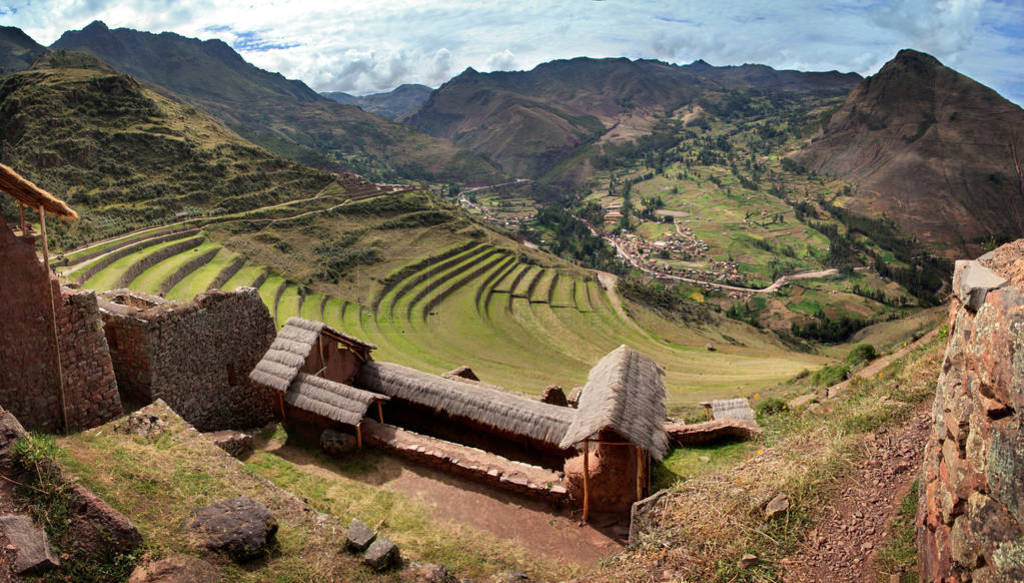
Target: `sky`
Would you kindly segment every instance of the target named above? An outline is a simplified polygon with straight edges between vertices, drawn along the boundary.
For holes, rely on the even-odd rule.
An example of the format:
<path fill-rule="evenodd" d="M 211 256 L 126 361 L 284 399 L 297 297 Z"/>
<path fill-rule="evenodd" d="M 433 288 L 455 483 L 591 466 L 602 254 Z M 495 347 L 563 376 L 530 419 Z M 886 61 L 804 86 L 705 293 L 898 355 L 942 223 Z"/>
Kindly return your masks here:
<path fill-rule="evenodd" d="M 759 63 L 782 69 L 827 70 L 873 74 L 902 47 L 928 52 L 945 64 L 994 89 L 1018 104 L 1024 106 L 1024 0 L 503 0 L 331 0 L 255 0 L 240 2 L 205 0 L 0 0 L 0 24 L 20 27 L 41 44 L 50 45 L 64 30 L 80 29 L 98 19 L 112 28 L 125 27 L 156 32 L 171 31 L 190 37 L 223 39 L 254 65 L 302 80 L 318 91 L 343 91 L 359 94 L 387 91 L 403 83 L 422 83 L 434 88 L 468 67 L 481 71 L 529 69 L 545 61 L 578 56 L 648 58 L 683 64 L 702 59 L 714 65 Z"/>

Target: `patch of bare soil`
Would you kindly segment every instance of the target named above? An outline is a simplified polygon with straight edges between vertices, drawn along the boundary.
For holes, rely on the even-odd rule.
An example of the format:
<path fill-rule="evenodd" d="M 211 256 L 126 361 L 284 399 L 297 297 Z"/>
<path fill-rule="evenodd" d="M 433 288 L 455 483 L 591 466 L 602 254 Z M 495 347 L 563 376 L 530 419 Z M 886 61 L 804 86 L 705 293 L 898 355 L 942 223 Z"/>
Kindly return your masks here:
<path fill-rule="evenodd" d="M 910 420 L 897 428 L 880 429 L 869 437 L 867 454 L 857 468 L 836 484 L 828 496 L 832 503 L 822 510 L 798 553 L 782 561 L 786 567 L 785 582 L 853 582 L 878 580 L 884 576 L 875 566 L 875 556 L 892 534 L 888 530 L 900 502 L 919 473 L 930 420 L 923 405 Z"/>
<path fill-rule="evenodd" d="M 549 504 L 479 484 L 429 468 L 382 455 L 375 471 L 357 476 L 346 476 L 419 499 L 429 504 L 435 517 L 440 520 L 448 520 L 488 531 L 501 538 L 515 541 L 530 551 L 569 562 L 585 570 L 596 565 L 600 559 L 621 550 L 628 534 L 628 525 L 596 520 L 591 525 L 579 526 L 579 519 L 568 511 L 552 508 Z M 273 452 L 305 470 L 326 477 L 336 477 L 340 475 L 329 463 L 325 464 L 305 448 L 291 445 L 280 445 Z"/>

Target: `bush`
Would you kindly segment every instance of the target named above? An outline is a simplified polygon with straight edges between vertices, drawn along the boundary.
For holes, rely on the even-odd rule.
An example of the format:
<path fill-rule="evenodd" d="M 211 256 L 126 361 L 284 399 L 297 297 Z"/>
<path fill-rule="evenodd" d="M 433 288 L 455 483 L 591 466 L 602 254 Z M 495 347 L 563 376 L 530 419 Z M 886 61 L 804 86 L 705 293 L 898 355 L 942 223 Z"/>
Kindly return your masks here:
<path fill-rule="evenodd" d="M 756 416 L 759 420 L 763 418 L 771 416 L 788 411 L 788 406 L 785 400 L 775 397 L 770 397 L 758 401 L 754 406 Z"/>
<path fill-rule="evenodd" d="M 846 362 L 852 365 L 855 365 L 869 362 L 878 357 L 877 352 L 874 346 L 868 343 L 863 343 L 858 345 L 849 352 L 845 359 Z"/>

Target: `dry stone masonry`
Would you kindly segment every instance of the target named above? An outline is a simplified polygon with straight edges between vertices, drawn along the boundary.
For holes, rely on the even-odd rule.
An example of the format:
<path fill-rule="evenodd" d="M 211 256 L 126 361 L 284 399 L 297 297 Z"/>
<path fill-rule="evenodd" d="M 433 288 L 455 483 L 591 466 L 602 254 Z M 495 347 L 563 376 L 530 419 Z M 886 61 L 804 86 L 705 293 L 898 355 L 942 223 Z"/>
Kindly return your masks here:
<path fill-rule="evenodd" d="M 253 288 L 241 288 L 234 292 L 212 291 L 200 295 L 188 303 L 172 302 L 156 296 L 123 290 L 101 293 L 100 306 L 107 340 L 119 388 L 126 399 L 146 403 L 161 399 L 200 431 L 260 426 L 274 418 L 276 399 L 265 389 L 254 385 L 247 376 L 274 340 L 275 328 L 269 312 Z"/>
<path fill-rule="evenodd" d="M 1004 581 L 1024 579 L 1024 341 L 1024 240 L 1019 240 L 973 261 L 957 261 L 950 310 L 949 337 L 935 397 L 931 435 L 925 451 L 921 502 L 917 519 L 919 564 L 922 581 Z"/>

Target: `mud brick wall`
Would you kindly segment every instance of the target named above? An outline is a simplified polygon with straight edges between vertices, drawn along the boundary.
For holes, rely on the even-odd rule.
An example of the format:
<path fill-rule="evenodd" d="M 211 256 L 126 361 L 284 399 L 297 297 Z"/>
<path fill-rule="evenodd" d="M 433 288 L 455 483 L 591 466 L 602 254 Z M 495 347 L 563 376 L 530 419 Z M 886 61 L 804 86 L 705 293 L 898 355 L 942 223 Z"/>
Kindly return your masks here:
<path fill-rule="evenodd" d="M 917 520 L 919 567 L 922 581 L 1007 581 L 1024 579 L 1024 341 L 1024 240 L 1006 245 L 974 262 L 957 262 L 950 309 L 949 336 L 933 408 L 933 427 L 925 452 L 921 491 L 922 495 Z"/>
<path fill-rule="evenodd" d="M 147 401 L 162 399 L 176 412 L 201 431 L 247 428 L 263 424 L 276 417 L 277 398 L 270 390 L 254 385 L 247 376 L 272 343 L 276 330 L 269 312 L 253 288 L 242 288 L 234 292 L 213 291 L 197 296 L 191 303 L 178 303 L 151 296 L 144 296 L 151 303 L 123 300 L 127 292 L 119 291 L 102 294 L 104 299 L 114 299 L 122 303 L 103 302 L 103 317 L 119 386 L 128 398 L 138 398 Z M 131 297 L 144 297 L 131 291 Z"/>
<path fill-rule="evenodd" d="M 0 283 L 0 405 L 14 414 L 30 429 L 48 431 L 61 430 L 58 377 L 51 337 L 51 309 L 46 285 L 52 286 L 56 302 L 58 333 L 64 370 L 66 405 L 70 429 L 79 429 L 100 424 L 121 413 L 121 406 L 96 306 L 96 298 L 91 293 L 60 289 L 57 279 L 49 275 L 36 254 L 34 243 L 15 236 L 0 218 L 0 264 L 3 268 L 3 279 Z"/>

